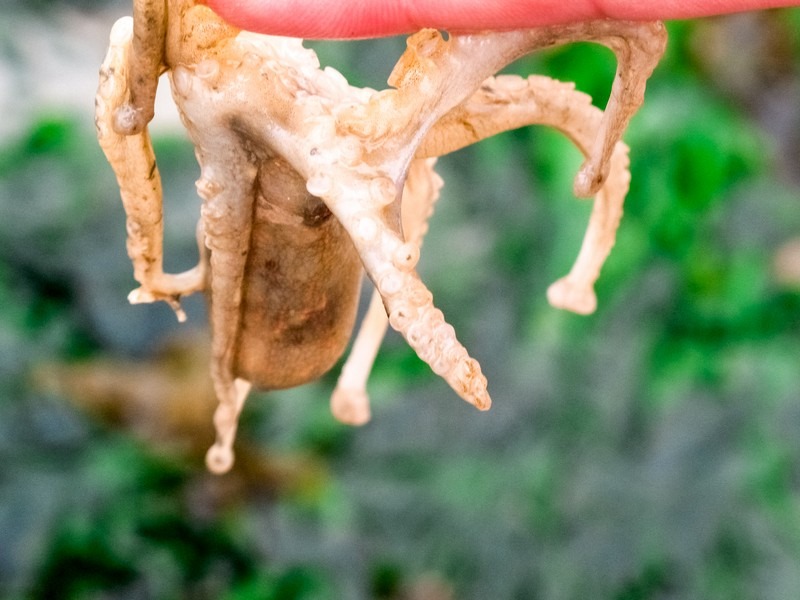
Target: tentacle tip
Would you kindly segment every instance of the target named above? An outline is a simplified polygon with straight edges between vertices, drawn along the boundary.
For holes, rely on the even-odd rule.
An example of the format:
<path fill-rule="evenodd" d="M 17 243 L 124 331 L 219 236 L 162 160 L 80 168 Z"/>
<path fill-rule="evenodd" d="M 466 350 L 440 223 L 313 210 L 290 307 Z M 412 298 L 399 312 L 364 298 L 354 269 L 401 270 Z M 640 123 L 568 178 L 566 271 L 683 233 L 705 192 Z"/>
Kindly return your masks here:
<path fill-rule="evenodd" d="M 209 471 L 217 475 L 221 475 L 227 473 L 232 467 L 234 463 L 234 454 L 231 448 L 216 443 L 210 447 L 206 455 L 206 464 Z"/>
<path fill-rule="evenodd" d="M 482 396 L 475 398 L 475 406 L 478 410 L 483 412 L 487 411 L 491 408 L 492 404 L 492 400 L 488 394 L 483 394 Z"/>
<path fill-rule="evenodd" d="M 474 405 L 479 411 L 487 411 L 491 408 L 492 402 L 487 390 L 487 385 L 488 383 L 486 377 L 479 373 L 472 381 L 471 386 L 470 395 Z"/>
<path fill-rule="evenodd" d="M 133 32 L 133 18 L 130 16 L 124 16 L 117 20 L 112 27 L 110 34 L 110 41 L 112 45 L 118 46 L 127 42 L 132 38 Z"/>
<path fill-rule="evenodd" d="M 568 310 L 577 314 L 586 315 L 592 314 L 597 309 L 597 300 L 596 295 L 591 286 L 579 285 L 566 277 L 557 281 L 550 286 L 547 291 L 547 295 L 548 301 L 553 307 L 561 309 Z"/>
<path fill-rule="evenodd" d="M 179 323 L 183 323 L 187 321 L 187 316 L 184 310 L 183 310 L 179 301 L 175 299 L 166 299 L 165 301 L 167 302 L 174 312 Z"/>
<path fill-rule="evenodd" d="M 136 304 L 151 303 L 156 300 L 155 296 L 144 288 L 142 286 L 131 291 L 128 295 L 127 299 L 130 304 Z"/>
<path fill-rule="evenodd" d="M 354 426 L 360 426 L 366 424 L 371 418 L 371 414 L 368 395 L 363 389 L 347 388 L 337 387 L 335 389 L 331 398 L 331 411 L 334 417 L 342 423 Z"/>
<path fill-rule="evenodd" d="M 166 302 L 174 312 L 178 321 L 182 323 L 187 320 L 187 316 L 185 312 L 182 308 L 179 300 L 179 296 L 162 296 L 156 293 L 151 292 L 143 287 L 139 287 L 130 292 L 128 296 L 128 300 L 130 304 L 136 304 L 153 303 L 160 300 Z"/>

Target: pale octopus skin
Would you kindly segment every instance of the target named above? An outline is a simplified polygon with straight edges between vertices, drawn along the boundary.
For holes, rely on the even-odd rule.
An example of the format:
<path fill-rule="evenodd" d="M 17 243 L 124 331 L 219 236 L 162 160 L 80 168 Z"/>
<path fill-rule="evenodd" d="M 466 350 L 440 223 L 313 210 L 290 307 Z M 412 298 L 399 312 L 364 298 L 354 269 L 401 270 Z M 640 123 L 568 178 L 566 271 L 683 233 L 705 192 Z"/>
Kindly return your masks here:
<path fill-rule="evenodd" d="M 432 169 L 436 158 L 499 132 L 531 124 L 550 125 L 566 134 L 587 157 L 573 185 L 577 196 L 596 196 L 586 235 L 573 269 L 547 291 L 552 305 L 587 315 L 597 307 L 593 285 L 613 245 L 629 181 L 627 148 L 619 139 L 642 101 L 646 82 L 663 53 L 667 37 L 662 23 L 601 20 L 557 27 L 443 36 L 431 29 L 412 35 L 383 92 L 353 87 L 335 69 L 321 68 L 313 51 L 303 48 L 301 40 L 265 36 L 237 30 L 193 0 L 135 0 L 133 18 L 121 18 L 113 27 L 96 100 L 96 122 L 99 141 L 116 174 L 127 218 L 128 250 L 139 286 L 128 298 L 134 303 L 165 300 L 183 321 L 179 298 L 203 289 L 209 298 L 212 341 L 211 373 L 219 403 L 214 419 L 218 438 L 207 454 L 207 467 L 219 474 L 231 469 L 238 417 L 251 386 L 268 390 L 300 385 L 325 373 L 343 353 L 353 330 L 363 270 L 375 286 L 373 297 L 331 400 L 333 414 L 345 423 L 360 424 L 371 418 L 365 383 L 388 324 L 401 333 L 418 355 L 466 401 L 484 411 L 492 404 L 480 366 L 462 346 L 415 270 L 428 221 L 443 182 Z M 162 190 L 148 131 L 158 77 L 165 72 L 202 171 L 196 187 L 203 201 L 198 233 L 202 253 L 197 268 L 176 275 L 162 271 Z M 581 40 L 605 44 L 616 54 L 619 65 L 606 111 L 598 110 L 574 86 L 542 77 L 492 76 L 510 62 L 530 51 Z"/>

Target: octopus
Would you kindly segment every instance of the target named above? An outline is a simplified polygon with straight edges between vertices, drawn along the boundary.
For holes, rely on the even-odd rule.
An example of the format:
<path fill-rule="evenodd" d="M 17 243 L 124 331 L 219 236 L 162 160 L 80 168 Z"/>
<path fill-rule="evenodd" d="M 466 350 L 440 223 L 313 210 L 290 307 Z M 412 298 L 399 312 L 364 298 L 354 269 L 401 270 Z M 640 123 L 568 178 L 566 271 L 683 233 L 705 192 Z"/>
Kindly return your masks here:
<path fill-rule="evenodd" d="M 342 422 L 358 425 L 371 419 L 366 382 L 388 325 L 399 332 L 423 361 L 465 401 L 483 411 L 491 406 L 486 377 L 448 324 L 416 270 L 423 239 L 443 182 L 434 170 L 436 158 L 504 131 L 533 124 L 552 126 L 568 137 L 586 157 L 573 182 L 576 196 L 595 198 L 586 233 L 573 268 L 547 290 L 550 304 L 582 314 L 594 312 L 597 301 L 593 286 L 614 243 L 629 183 L 628 150 L 620 138 L 643 101 L 646 83 L 664 51 L 666 39 L 663 23 L 602 20 L 530 29 L 447 34 L 427 28 L 411 35 L 383 90 L 354 87 L 335 69 L 321 66 L 315 54 L 298 40 L 239 31 L 196 0 L 133 0 L 133 16 L 121 18 L 113 27 L 96 98 L 96 126 L 99 142 L 116 175 L 126 215 L 127 249 L 139 287 L 128 296 L 131 303 L 167 302 L 184 321 L 180 298 L 202 290 L 207 296 L 212 345 L 210 370 L 218 403 L 213 419 L 217 438 L 205 457 L 208 468 L 214 473 L 228 472 L 234 461 L 233 447 L 240 413 L 251 389 L 275 390 L 304 384 L 331 370 L 347 348 L 355 325 L 363 273 L 375 288 L 331 398 L 331 413 Z M 161 74 L 168 75 L 172 94 L 201 166 L 196 188 L 202 201 L 197 231 L 200 258 L 197 266 L 177 275 L 163 272 L 162 187 L 147 127 L 153 116 L 156 87 Z M 572 85 L 541 76 L 496 75 L 499 70 L 529 52 L 577 41 L 595 42 L 609 47 L 617 57 L 617 70 L 605 111 Z"/>

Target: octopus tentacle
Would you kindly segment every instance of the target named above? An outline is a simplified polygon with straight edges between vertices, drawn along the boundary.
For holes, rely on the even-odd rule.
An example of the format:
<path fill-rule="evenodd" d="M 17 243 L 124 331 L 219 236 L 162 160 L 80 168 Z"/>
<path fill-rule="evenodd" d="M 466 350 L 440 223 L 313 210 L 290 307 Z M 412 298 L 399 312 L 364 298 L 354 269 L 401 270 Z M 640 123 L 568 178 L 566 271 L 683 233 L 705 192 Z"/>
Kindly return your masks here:
<path fill-rule="evenodd" d="M 134 267 L 134 278 L 142 285 L 128 295 L 131 303 L 152 302 L 162 300 L 168 303 L 182 322 L 186 317 L 179 304 L 179 298 L 203 289 L 205 278 L 205 263 L 201 259 L 196 267 L 179 274 L 164 274 L 163 269 L 163 210 L 161 181 L 147 127 L 134 135 L 120 134 L 115 127 L 115 109 L 129 98 L 132 74 L 130 70 L 132 47 L 132 18 L 122 18 L 115 23 L 111 33 L 109 50 L 100 71 L 100 82 L 96 99 L 96 125 L 99 143 L 116 175 L 127 218 L 127 250 Z"/>
<path fill-rule="evenodd" d="M 375 94 L 365 106 L 360 105 L 340 114 L 340 127 L 369 141 L 372 146 L 395 149 L 421 143 L 430 129 L 448 112 L 472 95 L 484 80 L 518 58 L 535 50 L 578 41 L 591 41 L 607 46 L 616 54 L 618 66 L 607 106 L 588 157 L 576 176 L 574 186 L 575 194 L 581 197 L 595 195 L 606 179 L 614 147 L 621 138 L 630 120 L 642 104 L 646 83 L 663 54 L 666 44 L 666 31 L 662 23 L 600 20 L 574 24 L 515 31 L 452 35 L 446 41 L 436 30 L 423 30 L 409 37 L 406 50 L 394 68 L 388 82 L 395 87 Z"/>
<path fill-rule="evenodd" d="M 388 326 L 388 320 L 379 291 L 374 290 L 367 311 L 362 321 L 349 355 L 343 366 L 330 400 L 331 413 L 340 422 L 352 425 L 363 425 L 371 419 L 370 401 L 366 389 L 368 378 Z"/>
<path fill-rule="evenodd" d="M 360 425 L 370 421 L 369 397 L 366 390 L 367 381 L 388 325 L 388 318 L 380 292 L 376 289 L 373 294 L 368 308 L 331 398 L 331 409 L 336 419 L 349 424 Z M 406 242 L 412 244 L 419 252 L 427 227 L 427 222 L 433 212 L 433 207 L 443 183 L 433 169 L 435 159 L 418 159 L 412 162 L 404 188 L 402 200 L 402 221 Z M 410 260 L 416 260 L 413 250 Z"/>
<path fill-rule="evenodd" d="M 222 164 L 213 143 L 209 142 L 207 152 L 197 153 L 201 167 L 201 177 L 197 184 L 198 191 L 204 201 L 201 210 L 201 217 L 212 276 L 210 284 L 210 320 L 212 332 L 212 377 L 219 403 L 214 419 L 218 439 L 207 455 L 207 463 L 210 470 L 219 473 L 228 471 L 233 463 L 232 447 L 240 413 L 251 383 L 234 377 L 235 352 L 241 317 L 242 291 L 252 226 L 253 196 L 251 192 L 258 172 L 243 149 L 238 156 L 232 156 L 229 145 L 224 140 L 228 132 L 208 130 L 208 139 L 213 140 L 229 149 L 223 156 L 229 160 L 234 160 L 239 167 L 234 174 Z M 226 172 L 225 182 L 217 180 L 217 172 Z"/>
<path fill-rule="evenodd" d="M 577 38 L 596 42 L 606 46 L 614 52 L 618 64 L 610 95 L 598 133 L 585 161 L 574 180 L 574 193 L 580 197 L 588 197 L 597 192 L 603 184 L 610 168 L 609 163 L 615 146 L 620 140 L 631 119 L 643 103 L 646 83 L 665 51 L 667 39 L 666 29 L 660 21 L 646 22 L 612 21 L 596 21 L 589 35 L 585 32 L 579 33 Z"/>
<path fill-rule="evenodd" d="M 533 124 L 545 125 L 558 129 L 571 139 L 585 156 L 590 157 L 597 148 L 595 141 L 604 124 L 604 113 L 592 105 L 589 96 L 576 91 L 573 85 L 541 76 L 532 76 L 525 79 L 515 76 L 500 76 L 487 79 L 473 96 L 449 112 L 431 130 L 417 151 L 417 156 L 432 156 L 446 153 L 506 130 Z M 594 312 L 597 302 L 593 287 L 602 267 L 614 244 L 630 179 L 628 168 L 628 148 L 621 142 L 617 142 L 610 158 L 606 180 L 598 192 L 579 256 L 569 274 L 552 285 L 548 291 L 548 299 L 554 306 L 582 314 Z"/>
<path fill-rule="evenodd" d="M 378 189 L 370 185 L 374 178 L 354 178 L 351 172 L 346 192 L 337 188 L 336 182 L 346 179 L 329 175 L 313 176 L 308 182 L 309 191 L 321 197 L 348 232 L 360 256 L 366 271 L 381 296 L 391 327 L 401 333 L 420 358 L 425 362 L 454 389 L 462 399 L 482 410 L 487 410 L 492 403 L 486 388 L 487 383 L 478 363 L 457 339 L 453 327 L 445 322 L 442 312 L 433 305 L 433 296 L 414 269 L 419 255 L 418 246 L 401 238 L 385 215 L 384 208 L 390 203 L 388 189 Z M 319 185 L 324 179 L 325 187 Z"/>
<path fill-rule="evenodd" d="M 128 135 L 141 133 L 154 116 L 154 105 L 159 76 L 164 69 L 167 19 L 167 0 L 133 0 L 133 26 L 132 51 L 128 57 L 129 79 L 129 93 L 125 101 L 117 106 L 114 116 L 114 129 L 121 134 Z"/>

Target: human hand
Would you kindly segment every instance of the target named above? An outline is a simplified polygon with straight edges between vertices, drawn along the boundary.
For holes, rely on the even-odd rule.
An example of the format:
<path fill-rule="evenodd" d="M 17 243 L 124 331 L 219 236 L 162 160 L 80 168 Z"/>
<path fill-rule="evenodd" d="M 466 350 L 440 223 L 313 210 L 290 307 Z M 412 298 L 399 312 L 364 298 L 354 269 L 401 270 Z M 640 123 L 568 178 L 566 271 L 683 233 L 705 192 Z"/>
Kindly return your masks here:
<path fill-rule="evenodd" d="M 319 0 L 204 0 L 212 9 L 228 21 L 244 29 L 270 34 L 317 39 L 334 39 L 376 37 L 407 33 L 428 27 L 452 31 L 500 30 L 559 24 L 605 18 L 632 20 L 663 20 L 692 18 L 751 10 L 800 5 L 799 0 L 638 0 L 634 3 L 627 0 Z"/>

